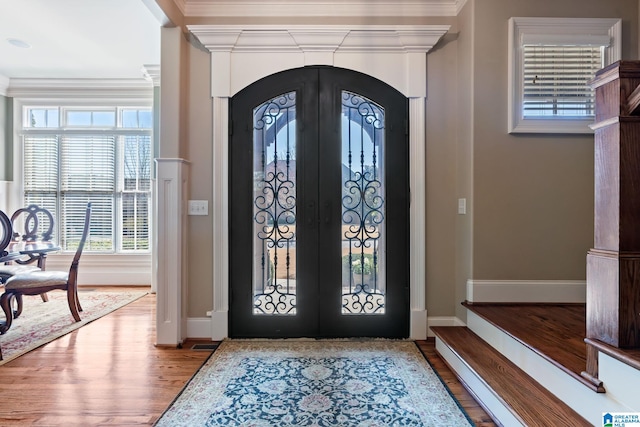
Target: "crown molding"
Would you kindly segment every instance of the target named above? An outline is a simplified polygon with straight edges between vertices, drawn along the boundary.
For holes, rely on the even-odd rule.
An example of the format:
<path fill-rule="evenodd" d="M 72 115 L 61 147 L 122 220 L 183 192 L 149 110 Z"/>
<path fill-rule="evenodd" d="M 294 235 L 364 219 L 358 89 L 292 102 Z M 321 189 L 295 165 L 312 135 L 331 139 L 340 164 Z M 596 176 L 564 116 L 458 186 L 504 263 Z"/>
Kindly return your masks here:
<path fill-rule="evenodd" d="M 185 17 L 333 17 L 416 17 L 457 16 L 467 0 L 310 0 L 273 0 L 269 1 L 251 0 L 174 0 L 175 4 L 183 13 Z"/>
<path fill-rule="evenodd" d="M 148 81 L 152 83 L 154 87 L 160 86 L 160 64 L 144 64 L 142 68 L 143 77 Z"/>
<path fill-rule="evenodd" d="M 7 95 L 16 98 L 52 98 L 59 97 L 90 98 L 146 99 L 153 97 L 153 87 L 151 83 L 144 79 L 68 79 L 12 78 L 7 91 Z"/>

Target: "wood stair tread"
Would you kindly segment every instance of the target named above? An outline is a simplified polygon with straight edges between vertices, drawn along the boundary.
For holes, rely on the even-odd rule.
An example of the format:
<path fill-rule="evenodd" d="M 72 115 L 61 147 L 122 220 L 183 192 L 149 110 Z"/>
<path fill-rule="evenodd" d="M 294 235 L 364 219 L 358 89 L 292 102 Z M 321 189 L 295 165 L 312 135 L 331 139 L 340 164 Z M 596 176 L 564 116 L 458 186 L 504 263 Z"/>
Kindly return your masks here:
<path fill-rule="evenodd" d="M 587 346 L 585 342 L 586 330 L 586 308 L 584 304 L 532 304 L 480 303 L 472 304 L 466 302 L 462 304 L 469 310 L 552 364 L 595 392 L 605 392 L 601 382 L 594 382 L 583 376 L 582 372 L 586 370 L 587 362 Z"/>
<path fill-rule="evenodd" d="M 532 378 L 499 352 L 466 327 L 441 326 L 431 328 L 435 335 L 449 347 L 453 353 L 465 363 L 504 404 L 524 425 L 533 426 L 564 425 L 569 426 L 590 426 L 591 424 L 571 408 Z"/>

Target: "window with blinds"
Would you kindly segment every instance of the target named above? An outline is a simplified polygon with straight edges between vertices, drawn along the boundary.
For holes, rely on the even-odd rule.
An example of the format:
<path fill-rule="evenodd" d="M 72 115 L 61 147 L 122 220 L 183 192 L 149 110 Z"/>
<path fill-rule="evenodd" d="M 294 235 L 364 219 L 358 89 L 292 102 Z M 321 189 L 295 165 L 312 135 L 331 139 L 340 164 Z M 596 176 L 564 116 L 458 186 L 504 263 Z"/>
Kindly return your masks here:
<path fill-rule="evenodd" d="M 84 250 L 98 252 L 148 252 L 150 248 L 149 235 L 152 146 L 151 142 L 152 116 L 150 109 L 121 108 L 103 109 L 83 109 L 26 107 L 23 132 L 24 205 L 37 204 L 51 210 L 55 220 L 55 238 L 64 250 L 74 251 L 80 239 L 87 201 L 93 202 L 89 237 Z"/>
<path fill-rule="evenodd" d="M 575 117 L 581 118 L 594 116 L 595 100 L 594 91 L 590 88 L 589 83 L 597 71 L 604 67 L 604 46 L 569 46 L 525 45 L 523 49 L 524 62 L 523 67 L 523 100 L 522 105 L 523 117 L 562 117 L 566 118 Z"/>
<path fill-rule="evenodd" d="M 621 58 L 622 20 L 615 18 L 546 18 L 517 17 L 509 19 L 509 55 L 508 88 L 509 94 L 508 131 L 512 133 L 592 133 L 590 126 L 595 116 L 595 97 L 589 83 L 599 70 Z"/>

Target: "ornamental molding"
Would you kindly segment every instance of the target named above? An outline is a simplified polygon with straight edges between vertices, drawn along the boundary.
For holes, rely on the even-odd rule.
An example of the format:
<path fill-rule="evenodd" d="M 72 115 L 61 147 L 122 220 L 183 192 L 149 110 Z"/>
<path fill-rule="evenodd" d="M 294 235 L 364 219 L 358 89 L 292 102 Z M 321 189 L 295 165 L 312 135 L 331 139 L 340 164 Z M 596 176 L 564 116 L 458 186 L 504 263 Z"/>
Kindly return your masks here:
<path fill-rule="evenodd" d="M 152 83 L 154 87 L 160 86 L 160 64 L 144 64 L 141 70 L 144 78 L 148 81 Z"/>
<path fill-rule="evenodd" d="M 434 25 L 412 26 L 390 25 L 348 26 L 335 26 L 331 25 L 321 26 L 292 25 L 285 28 L 281 25 L 188 25 L 188 30 L 195 35 L 202 45 L 212 52 L 332 52 L 336 53 L 347 52 L 399 52 L 403 53 L 414 52 L 428 52 L 449 29 L 450 25 Z"/>
<path fill-rule="evenodd" d="M 274 0 L 270 1 L 248 0 L 173 0 L 185 17 L 322 17 L 419 17 L 456 16 L 465 5 L 467 0 L 323 0 L 313 0 L 309 1 L 299 0 Z"/>
<path fill-rule="evenodd" d="M 153 87 L 151 83 L 143 78 L 137 79 L 70 79 L 12 78 L 6 95 L 16 98 L 58 98 L 62 97 L 79 98 L 100 98 L 153 100 Z"/>

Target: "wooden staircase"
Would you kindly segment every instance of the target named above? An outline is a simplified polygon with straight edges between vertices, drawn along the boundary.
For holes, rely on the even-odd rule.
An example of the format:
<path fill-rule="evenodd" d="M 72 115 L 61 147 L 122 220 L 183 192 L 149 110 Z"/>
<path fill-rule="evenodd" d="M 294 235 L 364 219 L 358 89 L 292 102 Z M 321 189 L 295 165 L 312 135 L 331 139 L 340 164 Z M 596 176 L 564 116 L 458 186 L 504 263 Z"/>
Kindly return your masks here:
<path fill-rule="evenodd" d="M 438 351 L 465 383 L 466 387 L 473 390 L 475 395 L 496 422 L 505 426 L 515 426 L 519 425 L 544 427 L 551 426 L 590 426 L 591 424 L 490 345 L 466 327 L 433 327 L 432 330 L 442 345 L 435 344 Z"/>
<path fill-rule="evenodd" d="M 640 398 L 631 397 L 629 390 L 604 390 L 608 386 L 614 387 L 617 377 L 636 384 L 640 375 L 640 352 L 606 348 L 600 349 L 622 363 L 622 370 L 604 384 L 585 373 L 588 347 L 585 341 L 586 322 L 584 304 L 505 304 L 477 303 L 467 305 L 467 327 L 430 327 L 436 338 L 436 351 L 497 424 L 507 426 L 566 426 L 601 425 L 603 412 L 626 412 L 637 407 Z"/>

